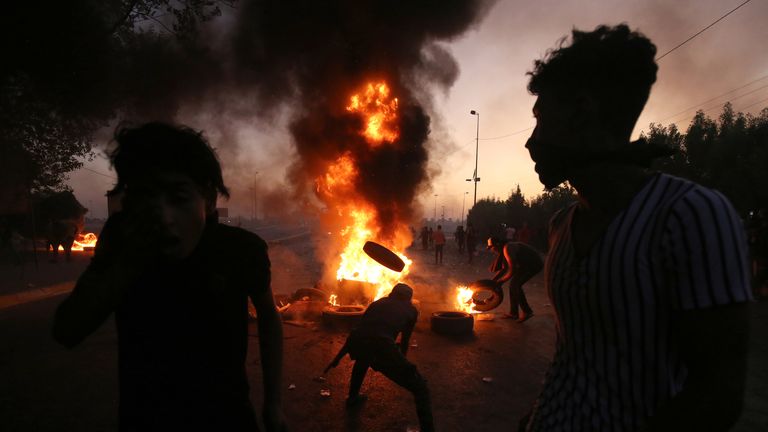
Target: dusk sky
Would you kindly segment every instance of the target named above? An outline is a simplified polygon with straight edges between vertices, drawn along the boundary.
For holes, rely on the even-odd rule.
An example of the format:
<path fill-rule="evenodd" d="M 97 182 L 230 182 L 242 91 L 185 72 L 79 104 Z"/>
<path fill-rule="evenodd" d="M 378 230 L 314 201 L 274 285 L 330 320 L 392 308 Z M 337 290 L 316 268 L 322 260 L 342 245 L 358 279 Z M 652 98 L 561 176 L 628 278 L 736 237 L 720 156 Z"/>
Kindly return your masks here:
<path fill-rule="evenodd" d="M 480 112 L 478 199 L 489 197 L 506 198 L 518 183 L 527 199 L 540 194 L 542 189 L 524 146 L 534 122 L 531 109 L 535 99 L 526 90 L 526 72 L 532 68 L 533 60 L 541 57 L 573 28 L 589 30 L 600 24 L 626 23 L 648 36 L 656 45 L 659 54 L 665 53 L 743 2 L 745 0 L 549 0 L 529 1 L 499 0 L 477 25 L 458 39 L 445 43 L 460 65 L 460 77 L 447 92 L 435 91 L 431 109 L 430 169 L 434 173 L 430 186 L 421 195 L 424 217 L 432 218 L 436 206 L 438 218 L 444 210 L 446 218 L 460 219 L 464 193 L 467 192 L 465 211 L 472 205 L 473 185 L 464 179 L 471 177 L 474 169 L 476 117 L 469 114 L 471 109 Z M 697 109 L 702 109 L 715 118 L 726 101 L 732 101 L 735 111 L 756 113 L 768 106 L 768 57 L 765 53 L 765 42 L 768 38 L 768 0 L 753 0 L 708 30 L 659 61 L 659 73 L 648 103 L 635 129 L 635 138 L 653 122 L 666 124 L 675 123 L 684 131 Z M 206 131 L 213 145 L 218 148 L 225 170 L 225 180 L 234 191 L 231 201 L 219 205 L 231 208 L 231 214 L 250 217 L 252 205 L 250 188 L 273 190 L 282 188 L 286 168 L 293 156 L 291 141 L 285 127 L 290 108 L 282 107 L 275 120 L 250 122 L 236 121 L 215 127 L 235 128 L 238 143 L 226 145 L 218 142 L 215 128 L 206 127 L 217 120 L 215 114 L 179 112 L 178 121 Z M 103 156 L 98 156 L 72 175 L 69 184 L 82 204 L 91 209 L 90 217 L 104 217 L 106 212 L 105 192 L 112 187 L 114 175 Z M 95 143 L 100 149 L 106 143 L 110 134 L 106 132 Z"/>

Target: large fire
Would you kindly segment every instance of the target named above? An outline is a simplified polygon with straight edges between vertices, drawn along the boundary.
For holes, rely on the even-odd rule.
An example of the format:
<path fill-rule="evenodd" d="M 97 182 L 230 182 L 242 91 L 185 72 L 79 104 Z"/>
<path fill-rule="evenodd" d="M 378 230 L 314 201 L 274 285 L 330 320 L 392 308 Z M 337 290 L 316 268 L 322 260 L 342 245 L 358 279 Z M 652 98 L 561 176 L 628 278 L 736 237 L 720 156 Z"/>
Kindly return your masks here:
<path fill-rule="evenodd" d="M 74 242 L 71 251 L 83 251 L 86 249 L 92 250 L 95 248 L 97 241 L 97 236 L 93 233 L 87 233 L 83 234 L 78 234 L 77 238 Z M 60 251 L 64 251 L 63 247 L 59 245 L 58 250 Z"/>
<path fill-rule="evenodd" d="M 382 243 L 399 255 L 406 264 L 402 272 L 392 271 L 375 262 L 363 252 L 363 246 L 367 240 L 382 242 L 378 237 L 382 230 L 377 221 L 377 208 L 355 189 L 356 179 L 360 175 L 357 163 L 352 152 L 346 152 L 328 164 L 324 174 L 316 179 L 317 193 L 329 206 L 330 210 L 343 222 L 342 227 L 337 233 L 341 239 L 341 251 L 339 264 L 336 273 L 336 279 L 368 282 L 376 286 L 375 300 L 388 294 L 392 287 L 407 275 L 412 262 L 402 252 L 410 244 L 411 234 L 406 222 L 399 222 L 392 237 Z M 362 89 L 351 96 L 346 111 L 360 116 L 365 128 L 359 132 L 371 148 L 395 143 L 399 136 L 397 124 L 398 108 L 398 99 L 391 96 L 389 86 L 383 82 L 373 82 L 365 84 Z"/>

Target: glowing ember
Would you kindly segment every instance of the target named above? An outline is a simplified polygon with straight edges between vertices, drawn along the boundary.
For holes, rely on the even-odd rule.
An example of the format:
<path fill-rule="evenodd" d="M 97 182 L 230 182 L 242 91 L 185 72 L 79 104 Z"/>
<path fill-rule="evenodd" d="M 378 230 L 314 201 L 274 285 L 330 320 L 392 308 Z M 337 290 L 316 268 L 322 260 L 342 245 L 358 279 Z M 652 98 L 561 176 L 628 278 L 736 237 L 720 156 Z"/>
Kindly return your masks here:
<path fill-rule="evenodd" d="M 455 306 L 457 310 L 462 311 L 468 313 L 476 313 L 474 308 L 473 297 L 474 291 L 466 286 L 460 286 L 456 288 Z"/>
<path fill-rule="evenodd" d="M 385 141 L 389 142 L 393 142 L 398 138 L 399 134 L 397 127 L 397 121 L 398 99 L 390 97 L 390 90 L 387 84 L 383 82 L 377 83 L 368 83 L 365 90 L 350 97 L 350 104 L 345 108 L 350 112 L 360 113 L 364 117 L 365 125 L 365 129 L 362 133 L 370 143 L 376 145 Z"/>
<path fill-rule="evenodd" d="M 333 306 L 339 306 L 338 300 L 338 296 L 335 294 L 331 294 L 328 302 Z"/>
<path fill-rule="evenodd" d="M 97 241 L 97 236 L 93 233 L 87 233 L 83 234 L 78 234 L 78 238 L 74 241 L 71 251 L 84 251 L 86 248 L 91 249 L 95 248 Z M 60 251 L 64 251 L 63 247 L 59 245 L 58 250 Z"/>

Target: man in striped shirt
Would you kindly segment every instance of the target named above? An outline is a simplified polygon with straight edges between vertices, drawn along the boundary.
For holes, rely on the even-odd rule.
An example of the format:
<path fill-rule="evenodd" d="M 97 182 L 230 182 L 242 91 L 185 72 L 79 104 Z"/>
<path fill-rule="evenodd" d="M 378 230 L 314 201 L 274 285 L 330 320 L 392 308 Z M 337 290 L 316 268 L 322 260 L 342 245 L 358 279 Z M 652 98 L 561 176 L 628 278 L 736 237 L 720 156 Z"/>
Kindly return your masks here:
<path fill-rule="evenodd" d="M 612 27 L 601 26 L 590 32 L 573 31 L 572 44 L 550 51 L 545 59 L 535 62 L 528 89 L 538 97 L 533 109 L 537 125 L 527 145 L 541 182 L 550 189 L 567 180 L 578 190 L 579 202 L 555 215 L 550 224 L 550 251 L 545 264 L 545 283 L 556 313 L 556 353 L 530 416 L 520 423 L 528 431 L 644 431 L 726 430 L 737 420 L 742 407 L 749 322 L 748 309 L 750 295 L 745 237 L 739 217 L 727 199 L 717 192 L 685 180 L 647 170 L 650 160 L 660 154 L 645 141 L 630 142 L 630 136 L 656 78 L 655 47 L 647 38 L 623 25 Z"/>

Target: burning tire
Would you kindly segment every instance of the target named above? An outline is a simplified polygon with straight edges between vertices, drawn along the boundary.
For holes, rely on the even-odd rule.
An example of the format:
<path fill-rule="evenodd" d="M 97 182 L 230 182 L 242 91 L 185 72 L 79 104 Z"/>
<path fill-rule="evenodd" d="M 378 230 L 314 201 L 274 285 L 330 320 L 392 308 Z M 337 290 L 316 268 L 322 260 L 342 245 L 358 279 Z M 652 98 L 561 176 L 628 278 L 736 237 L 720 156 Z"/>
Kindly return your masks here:
<path fill-rule="evenodd" d="M 473 316 L 465 312 L 455 311 L 439 311 L 433 313 L 431 317 L 431 329 L 436 333 L 451 336 L 467 336 L 472 334 L 474 321 Z"/>
<path fill-rule="evenodd" d="M 319 301 L 323 301 L 327 302 L 330 296 L 325 292 L 321 290 L 314 288 L 302 288 L 296 290 L 291 297 L 292 302 L 304 300 L 306 301 L 310 301 L 314 300 Z"/>
<path fill-rule="evenodd" d="M 504 297 L 503 291 L 494 281 L 485 279 L 487 280 L 479 280 L 471 284 L 469 288 L 473 290 L 473 295 L 472 299 L 474 304 L 475 311 L 486 312 L 498 307 L 502 302 Z"/>
<path fill-rule="evenodd" d="M 365 307 L 358 305 L 343 305 L 341 306 L 328 306 L 323 309 L 322 314 L 322 322 L 329 327 L 347 329 L 353 327 L 360 321 L 365 311 Z"/>

